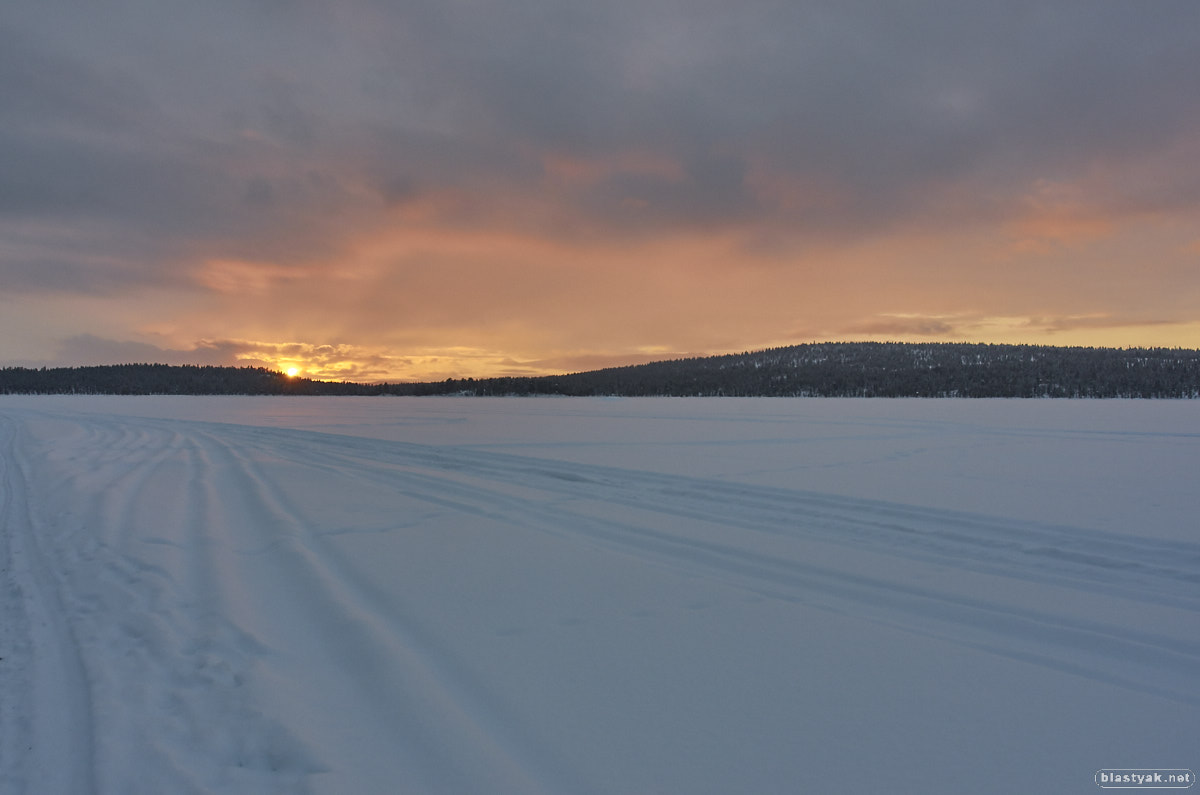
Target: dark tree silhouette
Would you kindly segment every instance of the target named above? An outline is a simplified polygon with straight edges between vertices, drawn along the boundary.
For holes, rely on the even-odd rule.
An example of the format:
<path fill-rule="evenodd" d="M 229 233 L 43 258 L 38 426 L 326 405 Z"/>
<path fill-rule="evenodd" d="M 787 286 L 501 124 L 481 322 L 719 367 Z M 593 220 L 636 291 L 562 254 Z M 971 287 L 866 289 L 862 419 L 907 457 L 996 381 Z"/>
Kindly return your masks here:
<path fill-rule="evenodd" d="M 294 378 L 261 368 L 200 367 L 141 364 L 49 369 L 0 368 L 0 393 L 331 395 L 536 395 L 926 397 L 1200 398 L 1200 350 L 1176 348 L 1129 349 L 952 343 L 931 344 L 856 342 L 808 344 L 719 356 L 691 358 L 553 376 L 450 379 L 441 382 L 361 384 Z"/>

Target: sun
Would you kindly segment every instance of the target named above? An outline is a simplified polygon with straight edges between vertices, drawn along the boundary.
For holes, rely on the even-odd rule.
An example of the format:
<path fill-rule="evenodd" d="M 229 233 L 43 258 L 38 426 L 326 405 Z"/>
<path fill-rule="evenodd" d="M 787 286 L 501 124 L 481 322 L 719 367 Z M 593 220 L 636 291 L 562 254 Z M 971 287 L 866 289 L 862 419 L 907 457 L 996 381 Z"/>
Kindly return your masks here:
<path fill-rule="evenodd" d="M 286 375 L 290 378 L 294 378 L 298 375 L 300 371 L 298 367 L 293 366 L 286 369 Z"/>

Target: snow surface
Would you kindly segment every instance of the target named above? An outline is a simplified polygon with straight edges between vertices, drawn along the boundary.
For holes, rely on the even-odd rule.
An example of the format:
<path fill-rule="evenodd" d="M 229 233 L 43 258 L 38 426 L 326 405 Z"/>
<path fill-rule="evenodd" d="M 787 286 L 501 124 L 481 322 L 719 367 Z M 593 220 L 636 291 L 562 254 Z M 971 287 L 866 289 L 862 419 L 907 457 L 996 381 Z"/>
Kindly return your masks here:
<path fill-rule="evenodd" d="M 1200 403 L 1139 401 L 59 397 L 0 397 L 0 793 L 930 793 L 1095 792 L 1098 768 L 1198 768 L 1200 743 L 1200 496 Z"/>

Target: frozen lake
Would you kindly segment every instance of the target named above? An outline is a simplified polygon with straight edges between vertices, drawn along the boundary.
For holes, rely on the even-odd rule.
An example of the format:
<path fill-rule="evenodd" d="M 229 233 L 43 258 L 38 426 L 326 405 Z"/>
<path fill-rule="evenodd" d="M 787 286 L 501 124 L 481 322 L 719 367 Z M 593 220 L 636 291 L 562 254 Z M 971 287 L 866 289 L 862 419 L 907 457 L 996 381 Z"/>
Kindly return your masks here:
<path fill-rule="evenodd" d="M 1098 792 L 1092 775 L 1101 768 L 1196 768 L 1200 734 L 1200 402 L 761 399 L 349 398 L 0 396 L 0 551 L 0 791 L 39 793 L 489 793 Z"/>

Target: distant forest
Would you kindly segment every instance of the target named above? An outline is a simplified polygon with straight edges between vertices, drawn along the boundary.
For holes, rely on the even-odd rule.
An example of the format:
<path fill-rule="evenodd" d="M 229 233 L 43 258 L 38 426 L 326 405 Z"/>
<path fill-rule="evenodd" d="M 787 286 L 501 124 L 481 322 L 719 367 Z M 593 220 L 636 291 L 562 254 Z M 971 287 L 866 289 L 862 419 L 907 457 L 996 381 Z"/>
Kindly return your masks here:
<path fill-rule="evenodd" d="M 453 395 L 680 396 L 1130 398 L 1200 398 L 1200 350 L 1156 348 L 1130 349 L 948 343 L 895 343 L 855 342 L 805 344 L 745 353 L 682 359 L 554 376 L 451 379 L 439 382 L 360 384 L 295 378 L 262 368 L 145 364 L 39 369 L 12 367 L 0 369 L 0 394 L 247 395 Z"/>

